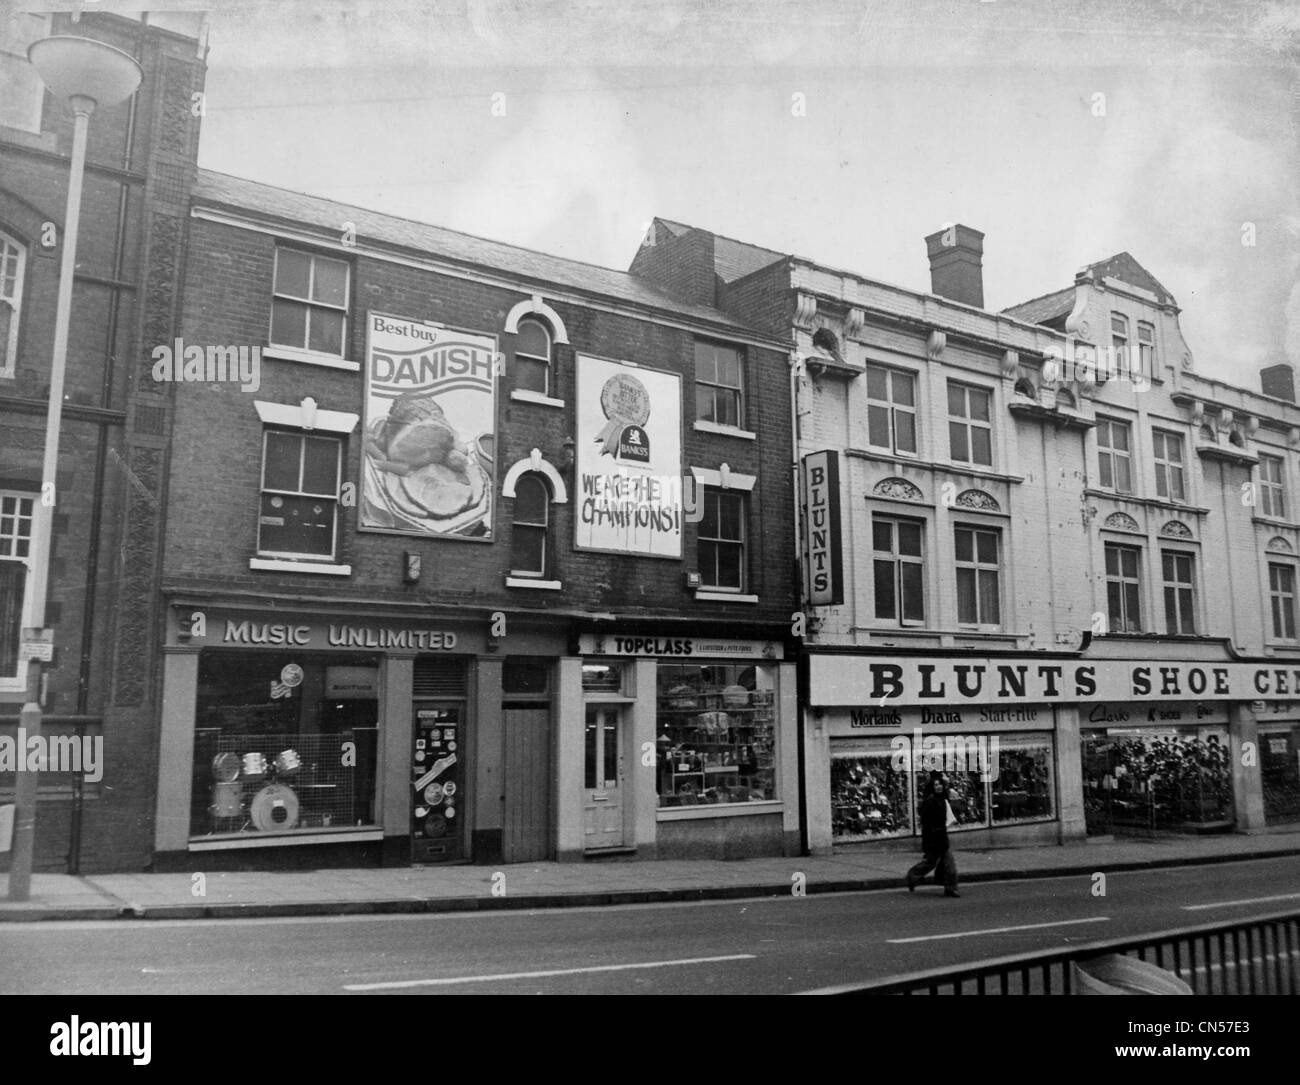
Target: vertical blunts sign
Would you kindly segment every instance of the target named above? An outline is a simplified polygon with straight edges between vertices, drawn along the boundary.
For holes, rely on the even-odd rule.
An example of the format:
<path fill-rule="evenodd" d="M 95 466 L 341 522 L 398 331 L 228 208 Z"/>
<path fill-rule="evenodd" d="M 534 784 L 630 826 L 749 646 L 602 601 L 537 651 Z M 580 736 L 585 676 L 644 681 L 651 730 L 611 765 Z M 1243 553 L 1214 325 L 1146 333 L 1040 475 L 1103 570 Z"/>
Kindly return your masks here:
<path fill-rule="evenodd" d="M 367 315 L 365 426 L 360 526 L 364 529 L 444 538 L 491 541 L 496 405 L 496 338 L 372 312 Z"/>
<path fill-rule="evenodd" d="M 809 605 L 838 605 L 844 602 L 838 454 L 833 451 L 821 451 L 804 456 L 802 463 L 804 572 L 806 597 Z"/>
<path fill-rule="evenodd" d="M 579 499 L 575 524 L 575 548 L 656 557 L 682 557 L 683 514 L 681 377 L 677 374 L 579 354 L 576 358 L 577 384 L 577 467 Z"/>

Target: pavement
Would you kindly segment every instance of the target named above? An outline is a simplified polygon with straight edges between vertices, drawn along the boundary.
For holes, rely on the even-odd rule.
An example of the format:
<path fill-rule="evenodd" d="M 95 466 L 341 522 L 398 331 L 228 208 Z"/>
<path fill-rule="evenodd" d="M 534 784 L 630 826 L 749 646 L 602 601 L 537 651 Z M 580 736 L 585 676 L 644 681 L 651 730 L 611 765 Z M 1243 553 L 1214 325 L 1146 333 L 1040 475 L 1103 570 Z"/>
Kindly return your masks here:
<path fill-rule="evenodd" d="M 905 871 L 920 858 L 914 841 L 847 846 L 826 857 L 656 861 L 631 858 L 489 865 L 459 865 L 276 872 L 203 872 L 197 860 L 194 873 L 119 873 L 84 876 L 34 874 L 30 900 L 19 903 L 8 900 L 8 874 L 0 874 L 0 921 L 221 918 L 442 912 L 676 902 L 903 888 Z M 1248 834 L 1098 840 L 1070 844 L 963 850 L 958 833 L 953 846 L 963 887 L 987 881 L 1072 876 L 1300 855 L 1300 825 Z"/>

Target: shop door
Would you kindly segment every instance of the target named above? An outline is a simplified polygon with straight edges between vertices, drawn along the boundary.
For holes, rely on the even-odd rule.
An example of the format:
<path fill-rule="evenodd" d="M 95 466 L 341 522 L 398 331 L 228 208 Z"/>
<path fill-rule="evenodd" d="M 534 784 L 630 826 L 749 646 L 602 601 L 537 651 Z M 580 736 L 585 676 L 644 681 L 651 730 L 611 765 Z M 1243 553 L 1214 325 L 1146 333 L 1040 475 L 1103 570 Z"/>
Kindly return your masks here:
<path fill-rule="evenodd" d="M 612 706 L 588 705 L 586 709 L 584 766 L 584 848 L 589 851 L 625 846 L 623 800 L 624 763 L 619 709 Z"/>
<path fill-rule="evenodd" d="M 412 803 L 412 861 L 417 864 L 449 861 L 460 858 L 462 834 L 459 812 L 464 802 L 459 785 L 469 777 L 463 770 L 462 729 L 462 707 L 457 704 L 439 704 L 417 701 L 415 705 L 414 742 L 411 765 Z"/>
<path fill-rule="evenodd" d="M 547 706 L 507 706 L 504 711 L 504 740 L 503 861 L 509 863 L 549 859 L 552 855 L 550 712 Z"/>

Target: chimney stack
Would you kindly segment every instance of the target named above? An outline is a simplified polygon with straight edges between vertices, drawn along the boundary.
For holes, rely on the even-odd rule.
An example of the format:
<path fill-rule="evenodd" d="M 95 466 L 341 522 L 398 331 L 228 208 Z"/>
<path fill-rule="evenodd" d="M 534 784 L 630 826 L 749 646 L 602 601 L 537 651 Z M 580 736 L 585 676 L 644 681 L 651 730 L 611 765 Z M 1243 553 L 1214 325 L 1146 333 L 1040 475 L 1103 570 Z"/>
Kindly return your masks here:
<path fill-rule="evenodd" d="M 984 307 L 982 280 L 982 258 L 984 233 L 960 224 L 954 224 L 925 238 L 931 271 L 932 293 L 965 304 L 980 308 Z"/>
<path fill-rule="evenodd" d="M 1261 384 L 1263 394 L 1290 402 L 1296 403 L 1296 396 L 1294 367 L 1287 363 L 1279 363 L 1261 369 Z"/>

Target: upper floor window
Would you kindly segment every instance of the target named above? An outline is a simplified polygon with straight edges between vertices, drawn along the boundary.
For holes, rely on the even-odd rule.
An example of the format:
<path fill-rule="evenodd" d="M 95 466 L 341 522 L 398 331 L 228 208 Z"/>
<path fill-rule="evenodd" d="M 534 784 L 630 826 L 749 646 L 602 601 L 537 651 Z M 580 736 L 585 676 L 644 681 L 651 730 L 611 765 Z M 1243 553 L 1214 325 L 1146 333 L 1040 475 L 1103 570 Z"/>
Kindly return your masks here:
<path fill-rule="evenodd" d="M 1154 356 L 1155 344 L 1155 332 L 1154 325 L 1150 323 L 1139 321 L 1137 325 L 1137 334 L 1140 370 L 1142 375 L 1149 378 L 1156 378 L 1156 365 Z"/>
<path fill-rule="evenodd" d="M 550 494 L 545 481 L 538 473 L 526 473 L 516 481 L 512 525 L 511 550 L 511 575 L 535 578 L 546 578 L 549 558 L 547 542 Z"/>
<path fill-rule="evenodd" d="M 741 492 L 706 487 L 703 492 L 703 508 L 697 531 L 699 568 L 704 588 L 744 592 L 746 585 L 746 562 L 745 557 L 747 504 L 748 494 Z"/>
<path fill-rule="evenodd" d="M 541 321 L 535 318 L 524 318 L 519 321 L 516 334 L 514 382 L 517 389 L 546 395 L 550 394 L 553 341 L 550 329 Z"/>
<path fill-rule="evenodd" d="M 1109 628 L 1116 633 L 1137 632 L 1141 630 L 1141 610 L 1140 599 L 1141 591 L 1140 568 L 1141 552 L 1139 548 L 1115 544 L 1105 544 L 1105 565 Z"/>
<path fill-rule="evenodd" d="M 955 461 L 988 466 L 992 466 L 990 396 L 988 391 L 948 381 L 948 405 L 951 458 Z"/>
<path fill-rule="evenodd" d="M 925 621 L 924 586 L 923 524 L 917 521 L 876 514 L 872 524 L 875 615 L 877 619 L 897 621 L 903 624 L 921 624 Z"/>
<path fill-rule="evenodd" d="M 20 679 L 19 644 L 21 630 L 27 622 L 27 612 L 31 605 L 27 590 L 27 581 L 34 557 L 32 553 L 35 499 L 32 495 L 14 492 L 0 492 L 0 681 Z"/>
<path fill-rule="evenodd" d="M 350 271 L 348 262 L 290 248 L 277 247 L 276 251 L 270 344 L 339 356 L 345 355 Z"/>
<path fill-rule="evenodd" d="M 742 356 L 739 349 L 698 340 L 695 347 L 696 357 L 696 398 L 697 420 L 743 429 L 745 418 Z"/>
<path fill-rule="evenodd" d="M 1163 551 L 1162 556 L 1162 565 L 1165 611 L 1168 634 L 1195 634 L 1193 559 L 1191 554 L 1175 551 Z"/>
<path fill-rule="evenodd" d="M 1259 460 L 1260 513 L 1265 516 L 1280 518 L 1286 518 L 1286 499 L 1284 479 L 1284 461 L 1279 457 L 1261 453 Z"/>
<path fill-rule="evenodd" d="M 1182 437 L 1176 434 L 1158 430 L 1153 432 L 1153 449 L 1157 496 L 1173 501 L 1185 501 L 1185 475 Z"/>
<path fill-rule="evenodd" d="M 1000 593 L 999 589 L 1000 553 L 1000 532 L 995 529 L 980 529 L 958 525 L 955 529 L 955 539 L 958 622 L 964 625 L 1000 625 Z"/>
<path fill-rule="evenodd" d="M 23 294 L 23 283 L 26 260 L 26 248 L 8 235 L 0 233 L 0 377 L 12 377 L 15 369 L 20 316 Z"/>
<path fill-rule="evenodd" d="M 261 505 L 259 521 L 258 551 L 262 556 L 335 559 L 338 540 L 338 509 L 343 441 L 335 437 L 266 429 L 264 439 Z"/>
<path fill-rule="evenodd" d="M 870 364 L 867 368 L 868 433 L 868 445 L 897 453 L 916 455 L 917 449 L 915 380 L 911 374 Z"/>
<path fill-rule="evenodd" d="M 1112 358 L 1103 379 L 1118 378 L 1128 374 L 1128 358 L 1129 326 L 1127 317 L 1113 312 L 1111 320 Z"/>
<path fill-rule="evenodd" d="M 50 16 L 42 14 L 12 13 L 0 19 L 0 125 L 35 133 L 41 131 L 41 117 L 44 95 L 44 86 L 27 57 L 27 49 L 30 44 L 49 35 Z"/>
<path fill-rule="evenodd" d="M 1099 481 L 1102 488 L 1113 490 L 1119 493 L 1132 493 L 1131 456 L 1131 441 L 1130 426 L 1126 423 L 1112 420 L 1098 419 L 1096 433 L 1099 467 Z"/>
<path fill-rule="evenodd" d="M 1270 562 L 1268 566 L 1269 576 L 1269 590 L 1272 620 L 1273 639 L 1296 640 L 1296 587 L 1295 567 L 1290 564 L 1276 563 Z"/>

